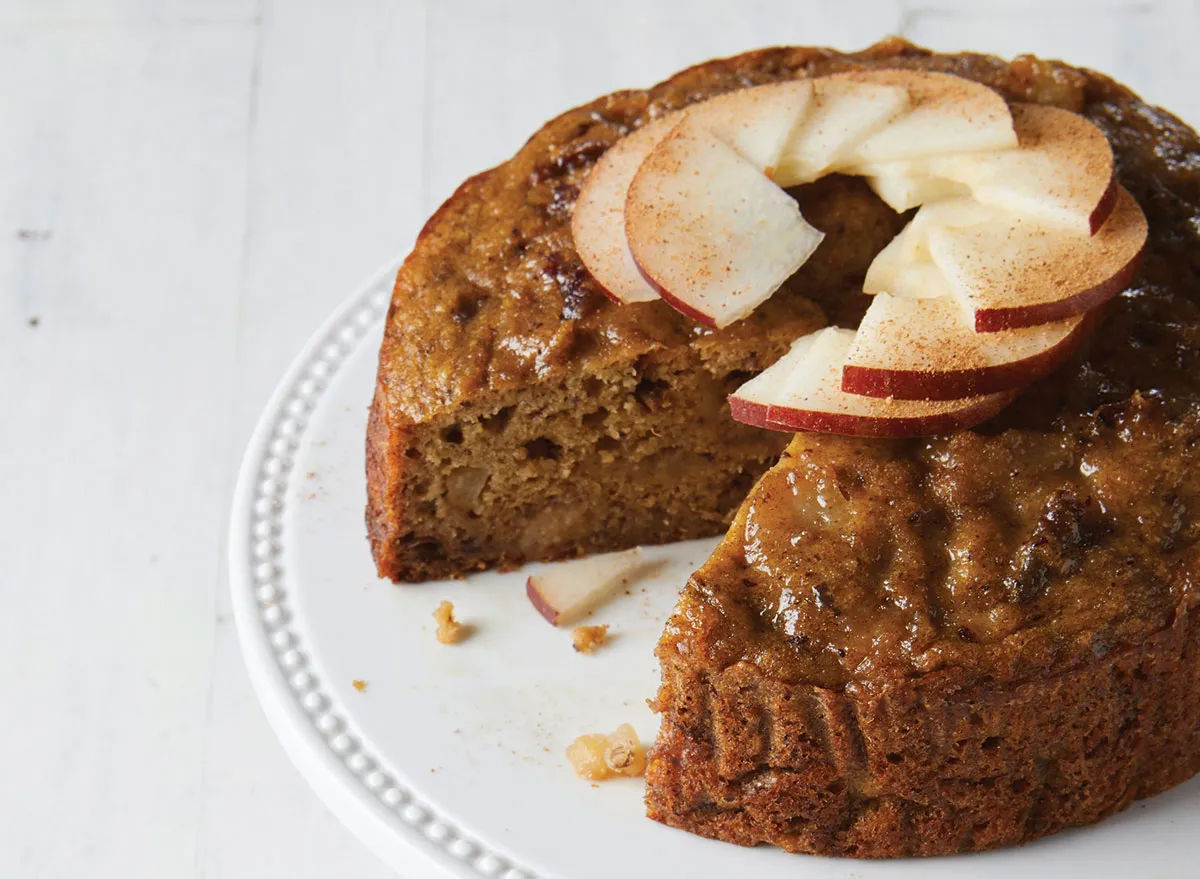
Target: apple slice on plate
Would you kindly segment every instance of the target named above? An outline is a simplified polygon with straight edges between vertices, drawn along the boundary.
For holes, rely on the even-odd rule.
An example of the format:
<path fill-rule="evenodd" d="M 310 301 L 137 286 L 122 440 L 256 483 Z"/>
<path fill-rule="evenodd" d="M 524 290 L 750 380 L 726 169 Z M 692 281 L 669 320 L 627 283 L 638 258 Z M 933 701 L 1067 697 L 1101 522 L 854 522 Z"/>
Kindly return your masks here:
<path fill-rule="evenodd" d="M 1148 231 L 1146 220 L 1138 204 L 1127 191 L 1119 187 L 1116 204 L 1102 228 L 1090 238 L 1065 229 L 1045 226 L 998 210 L 994 218 L 962 225 L 932 225 L 928 230 L 928 253 L 965 306 L 973 313 L 976 332 L 991 332 L 1032 326 L 1083 314 L 1118 294 L 1130 284 L 1140 266 Z"/>
<path fill-rule="evenodd" d="M 547 621 L 556 626 L 569 625 L 585 617 L 624 587 L 650 564 L 640 549 L 636 547 L 626 551 L 596 555 L 572 561 L 557 563 L 527 578 L 526 593 L 532 605 Z"/>
<path fill-rule="evenodd" d="M 1085 338 L 1091 323 L 1088 317 L 1077 317 L 1029 328 L 986 334 L 976 333 L 971 321 L 937 269 L 928 262 L 905 276 L 912 284 L 922 277 L 936 297 L 914 298 L 880 293 L 872 301 L 847 352 L 841 388 L 851 394 L 911 400 L 951 400 L 1011 390 L 1040 379 L 1061 365 Z"/>
<path fill-rule="evenodd" d="M 802 218 L 797 203 L 758 168 L 690 116 L 649 154 L 631 183 L 625 210 L 627 239 L 637 265 L 667 303 L 708 327 L 725 327 L 751 313 L 808 259 L 824 236 Z"/>
<path fill-rule="evenodd" d="M 657 291 L 643 277 L 630 251 L 625 232 L 624 212 L 629 186 L 644 159 L 654 148 L 682 119 L 682 114 L 671 114 L 650 122 L 619 140 L 602 155 L 589 173 L 582 186 L 573 211 L 571 229 L 576 249 L 586 268 L 608 296 L 620 303 L 651 301 L 659 299 Z"/>
<path fill-rule="evenodd" d="M 911 101 L 908 110 L 892 119 L 860 143 L 846 156 L 841 164 L 849 167 L 868 162 L 887 162 L 985 150 L 1009 150 L 1019 145 L 1007 104 L 998 93 L 983 85 L 951 74 L 904 70 L 870 70 L 844 74 L 850 80 L 906 89 Z"/>
<path fill-rule="evenodd" d="M 842 372 L 856 332 L 839 328 L 827 328 L 798 340 L 789 354 L 730 396 L 731 411 L 737 420 L 756 426 L 779 430 L 804 430 L 858 436 L 898 438 L 939 434 L 971 426 L 992 417 L 1016 397 L 1016 390 L 947 401 L 918 401 L 877 398 L 846 393 L 842 388 Z"/>

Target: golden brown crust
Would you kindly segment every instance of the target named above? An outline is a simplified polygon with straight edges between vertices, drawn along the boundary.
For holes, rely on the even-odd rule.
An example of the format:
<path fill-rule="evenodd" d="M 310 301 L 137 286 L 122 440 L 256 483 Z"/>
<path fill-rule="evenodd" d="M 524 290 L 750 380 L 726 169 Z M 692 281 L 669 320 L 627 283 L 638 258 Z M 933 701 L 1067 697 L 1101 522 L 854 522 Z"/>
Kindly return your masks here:
<path fill-rule="evenodd" d="M 650 757 L 647 802 L 650 818 L 691 832 L 744 845 L 770 843 L 794 852 L 873 858 L 938 855 L 1023 843 L 1064 828 L 1095 822 L 1189 778 L 1200 769 L 1200 626 L 1194 600 L 1181 606 L 1172 624 L 1140 645 L 1056 674 L 1006 686 L 974 681 L 955 668 L 924 676 L 874 694 L 841 692 L 770 680 L 746 662 L 714 675 L 698 674 L 682 662 L 665 667 L 660 703 L 673 706 Z"/>

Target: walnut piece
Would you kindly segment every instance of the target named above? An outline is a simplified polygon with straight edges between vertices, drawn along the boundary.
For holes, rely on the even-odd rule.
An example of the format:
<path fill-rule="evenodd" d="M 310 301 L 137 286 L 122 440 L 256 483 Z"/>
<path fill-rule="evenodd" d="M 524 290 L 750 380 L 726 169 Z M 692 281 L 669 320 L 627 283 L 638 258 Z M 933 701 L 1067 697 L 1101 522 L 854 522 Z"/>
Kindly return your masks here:
<path fill-rule="evenodd" d="M 592 654 L 597 649 L 608 642 L 609 625 L 592 625 L 590 626 L 577 626 L 572 633 L 572 641 L 574 649 L 578 652 L 585 654 Z"/>
<path fill-rule="evenodd" d="M 442 601 L 434 611 L 433 616 L 437 624 L 436 636 L 438 641 L 443 644 L 451 644 L 458 643 L 470 633 L 470 627 L 462 624 L 454 619 L 454 605 L 448 601 Z"/>
<path fill-rule="evenodd" d="M 622 724 L 613 734 L 585 734 L 580 736 L 567 748 L 566 755 L 578 776 L 591 781 L 601 781 L 619 777 L 637 777 L 644 774 L 646 767 L 646 754 L 631 724 Z"/>

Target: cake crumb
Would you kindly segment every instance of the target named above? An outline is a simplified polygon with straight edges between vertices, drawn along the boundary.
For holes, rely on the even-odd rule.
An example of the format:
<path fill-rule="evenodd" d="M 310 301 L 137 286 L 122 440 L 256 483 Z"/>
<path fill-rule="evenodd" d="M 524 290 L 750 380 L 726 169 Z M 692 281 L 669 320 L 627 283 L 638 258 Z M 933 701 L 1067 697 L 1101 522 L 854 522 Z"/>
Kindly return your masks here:
<path fill-rule="evenodd" d="M 633 727 L 628 723 L 620 725 L 612 734 L 585 734 L 578 737 L 566 750 L 566 756 L 578 776 L 589 781 L 602 781 L 618 777 L 638 777 L 644 774 L 647 761 L 645 751 Z"/>
<path fill-rule="evenodd" d="M 443 644 L 454 644 L 460 642 L 470 634 L 471 627 L 458 622 L 454 616 L 454 605 L 448 601 L 442 601 L 434 611 L 433 616 L 437 624 L 436 636 L 438 641 Z"/>
<path fill-rule="evenodd" d="M 601 625 L 579 626 L 572 631 L 572 641 L 575 651 L 590 655 L 597 649 L 608 643 L 609 638 L 608 633 L 609 625 Z"/>
<path fill-rule="evenodd" d="M 368 687 L 368 682 L 364 680 L 358 679 L 352 680 L 352 685 L 358 692 L 362 693 L 366 691 Z"/>

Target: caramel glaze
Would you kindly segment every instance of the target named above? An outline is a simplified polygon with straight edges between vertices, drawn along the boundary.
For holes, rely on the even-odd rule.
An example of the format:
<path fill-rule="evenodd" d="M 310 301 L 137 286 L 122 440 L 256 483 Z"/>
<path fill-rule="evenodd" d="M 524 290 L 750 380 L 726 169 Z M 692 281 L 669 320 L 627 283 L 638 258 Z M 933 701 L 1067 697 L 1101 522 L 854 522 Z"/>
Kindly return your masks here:
<path fill-rule="evenodd" d="M 903 442 L 799 434 L 780 462 L 754 489 L 724 543 L 691 582 L 659 650 L 702 651 L 716 669 L 747 660 L 775 679 L 839 688 L 851 683 L 876 684 L 949 666 L 965 667 L 1000 680 L 1014 680 L 1106 655 L 1169 626 L 1182 603 L 1195 601 L 1200 480 L 1194 468 L 1200 424 L 1194 416 L 1172 423 L 1159 403 L 1141 394 L 1057 431 L 1007 430 L 993 437 L 966 431 L 949 437 Z"/>

